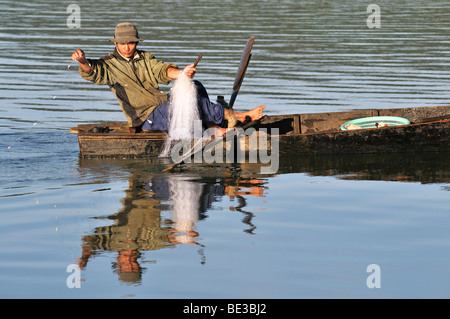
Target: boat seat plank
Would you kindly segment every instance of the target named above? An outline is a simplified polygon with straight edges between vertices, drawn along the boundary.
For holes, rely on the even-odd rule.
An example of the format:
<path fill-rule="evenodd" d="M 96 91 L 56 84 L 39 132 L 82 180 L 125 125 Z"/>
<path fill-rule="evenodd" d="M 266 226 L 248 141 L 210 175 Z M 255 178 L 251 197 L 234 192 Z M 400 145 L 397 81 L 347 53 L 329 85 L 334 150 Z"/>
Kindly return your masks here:
<path fill-rule="evenodd" d="M 375 116 L 377 111 L 375 110 L 369 109 L 367 110 L 357 110 L 349 112 L 338 112 L 316 113 L 300 114 L 300 122 L 301 134 L 310 133 L 331 131 L 340 130 L 341 125 L 346 122 L 358 118 Z"/>

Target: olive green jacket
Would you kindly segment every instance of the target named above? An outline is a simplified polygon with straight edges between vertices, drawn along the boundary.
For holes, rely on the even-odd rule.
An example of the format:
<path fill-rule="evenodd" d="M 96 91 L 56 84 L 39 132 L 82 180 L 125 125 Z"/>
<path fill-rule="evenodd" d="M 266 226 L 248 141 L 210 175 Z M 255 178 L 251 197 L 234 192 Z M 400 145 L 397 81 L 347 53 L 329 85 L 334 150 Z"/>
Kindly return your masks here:
<path fill-rule="evenodd" d="M 127 118 L 128 124 L 132 127 L 138 127 L 146 120 L 155 107 L 167 101 L 167 94 L 159 90 L 159 84 L 167 85 L 172 79 L 167 76 L 167 71 L 169 67 L 178 68 L 174 63 L 165 63 L 156 59 L 153 54 L 143 51 L 137 50 L 134 58 L 128 60 L 123 57 L 116 50 L 112 53 L 99 59 L 87 59 L 93 69 L 88 73 L 84 72 L 80 66 L 79 73 L 83 78 L 99 85 L 108 85 L 120 103 L 121 107 Z"/>

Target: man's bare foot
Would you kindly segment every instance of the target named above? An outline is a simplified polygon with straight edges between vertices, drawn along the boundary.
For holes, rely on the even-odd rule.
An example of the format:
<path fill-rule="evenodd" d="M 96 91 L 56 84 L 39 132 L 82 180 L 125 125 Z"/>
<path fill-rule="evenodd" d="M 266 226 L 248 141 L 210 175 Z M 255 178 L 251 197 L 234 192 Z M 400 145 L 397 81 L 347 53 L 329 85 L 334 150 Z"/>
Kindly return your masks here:
<path fill-rule="evenodd" d="M 247 112 L 236 112 L 236 119 L 241 122 L 246 122 L 244 121 L 248 120 L 252 121 L 261 119 L 263 115 L 263 108 L 264 110 L 266 106 L 265 105 L 261 105 Z"/>

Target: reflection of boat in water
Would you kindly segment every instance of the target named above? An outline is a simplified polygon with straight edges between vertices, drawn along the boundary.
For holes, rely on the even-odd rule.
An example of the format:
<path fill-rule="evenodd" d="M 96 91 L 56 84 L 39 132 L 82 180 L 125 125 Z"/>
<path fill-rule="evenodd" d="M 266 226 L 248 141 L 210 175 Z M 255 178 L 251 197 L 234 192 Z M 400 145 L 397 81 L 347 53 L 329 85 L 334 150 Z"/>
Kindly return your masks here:
<path fill-rule="evenodd" d="M 335 176 L 341 179 L 368 180 L 391 181 L 431 183 L 450 183 L 450 152 L 425 152 L 423 153 L 406 153 L 384 154 L 366 154 L 314 156 L 307 157 L 299 159 L 290 157 L 284 158 L 281 165 L 297 172 L 307 173 L 313 176 Z"/>
<path fill-rule="evenodd" d="M 123 179 L 125 175 L 128 180 L 128 187 L 124 192 L 121 209 L 107 217 L 113 223 L 105 222 L 108 226 L 98 227 L 82 238 L 83 244 L 80 266 L 86 267 L 91 257 L 107 252 L 114 252 L 117 256 L 113 268 L 123 282 L 138 283 L 144 270 L 141 265 L 142 253 L 165 249 L 181 244 L 197 245 L 201 260 L 201 264 L 205 262 L 204 246 L 197 228 L 199 222 L 209 217 L 208 212 L 226 196 L 234 206 L 225 208 L 233 213 L 239 212 L 242 223 L 242 231 L 249 234 L 254 234 L 258 232 L 257 213 L 247 206 L 249 196 L 262 197 L 270 185 L 270 177 L 283 174 L 292 174 L 292 178 L 296 178 L 295 173 L 301 173 L 316 176 L 334 176 L 343 179 L 379 180 L 430 183 L 450 183 L 449 153 L 399 153 L 389 154 L 333 156 L 285 157 L 280 159 L 279 171 L 273 175 L 261 175 L 259 164 L 243 164 L 239 166 L 205 166 L 193 165 L 185 170 L 179 170 L 174 173 L 162 173 L 161 168 L 168 164 L 159 159 L 80 159 L 80 169 L 92 176 L 98 176 L 98 183 L 104 183 L 107 178 Z"/>

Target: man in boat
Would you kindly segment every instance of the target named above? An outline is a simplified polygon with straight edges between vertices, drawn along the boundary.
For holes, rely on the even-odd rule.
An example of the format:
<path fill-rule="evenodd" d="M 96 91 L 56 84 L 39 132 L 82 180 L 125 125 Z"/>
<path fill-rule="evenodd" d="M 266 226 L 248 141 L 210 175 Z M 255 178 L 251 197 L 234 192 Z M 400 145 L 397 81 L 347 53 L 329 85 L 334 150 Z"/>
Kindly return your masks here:
<path fill-rule="evenodd" d="M 196 69 L 193 64 L 186 66 L 182 71 L 177 65 L 157 60 L 153 54 L 137 49 L 138 42 L 143 41 L 139 36 L 137 29 L 132 23 L 124 22 L 118 24 L 115 29 L 114 38 L 109 40 L 115 44 L 115 49 L 113 53 L 99 59 L 86 59 L 84 52 L 78 48 L 72 55 L 72 59 L 79 62 L 79 73 L 85 79 L 99 85 L 108 85 L 118 100 L 130 126 L 135 132 L 156 130 L 161 131 L 168 131 L 169 121 L 168 114 L 169 104 L 167 94 L 159 90 L 159 84 L 166 85 L 180 76 L 184 72 L 189 78 L 193 79 Z M 197 88 L 199 113 L 206 127 L 216 127 L 216 135 L 222 135 L 229 127 L 233 127 L 239 122 L 261 119 L 265 105 L 259 106 L 247 112 L 234 112 L 233 110 L 224 108 L 221 104 L 211 102 L 205 89 L 199 81 L 194 81 Z"/>

